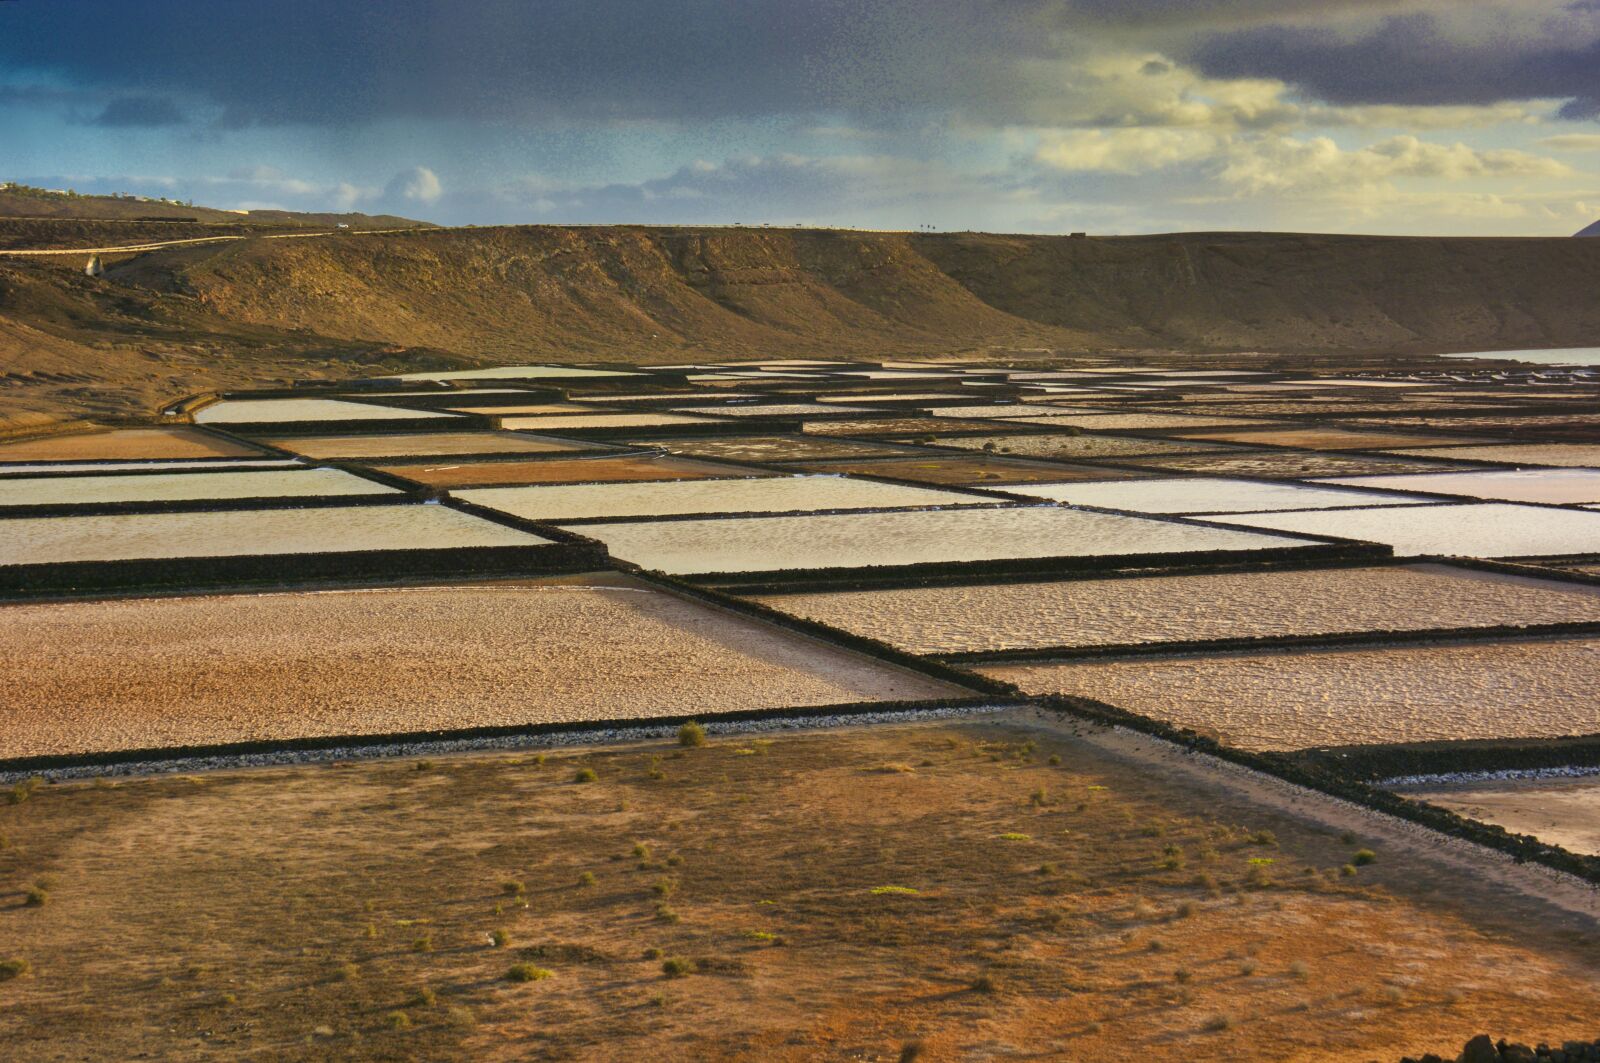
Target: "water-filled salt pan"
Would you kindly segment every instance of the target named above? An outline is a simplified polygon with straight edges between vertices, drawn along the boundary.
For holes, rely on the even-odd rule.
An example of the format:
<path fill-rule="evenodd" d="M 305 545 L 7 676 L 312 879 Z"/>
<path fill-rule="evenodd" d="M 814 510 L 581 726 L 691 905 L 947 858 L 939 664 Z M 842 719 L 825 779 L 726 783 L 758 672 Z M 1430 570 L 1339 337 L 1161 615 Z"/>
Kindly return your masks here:
<path fill-rule="evenodd" d="M 987 436 L 940 436 L 934 441 L 941 446 L 972 450 L 982 450 L 1004 455 L 1082 460 L 1100 458 L 1119 459 L 1125 456 L 1192 453 L 1229 450 L 1226 445 L 1142 438 L 1120 438 L 1087 435 L 1083 436 L 1048 433 L 1033 434 L 1006 434 Z"/>
<path fill-rule="evenodd" d="M 371 420 L 454 419 L 457 415 L 441 411 L 408 409 L 365 403 L 323 398 L 283 398 L 273 399 L 224 400 L 205 407 L 195 413 L 194 421 L 204 424 L 233 424 Z"/>
<path fill-rule="evenodd" d="M 573 441 L 501 431 L 408 433 L 286 437 L 261 437 L 261 442 L 316 459 L 340 459 L 516 453 L 555 453 L 585 450 L 609 449 L 603 444 Z"/>
<path fill-rule="evenodd" d="M 243 556 L 359 551 L 540 545 L 550 541 L 442 506 L 396 504 L 280 509 L 0 519 L 0 565 L 35 564 L 129 559 Z"/>
<path fill-rule="evenodd" d="M 1395 788 L 1404 796 L 1439 805 L 1468 818 L 1498 825 L 1513 833 L 1532 835 L 1547 844 L 1560 846 L 1572 852 L 1600 856 L 1600 775 L 1581 777 L 1552 777 L 1435 783 Z"/>
<path fill-rule="evenodd" d="M 234 499 L 378 495 L 400 493 L 395 489 L 337 469 L 317 468 L 280 469 L 68 476 L 0 478 L 0 506 L 71 505 L 176 501 L 214 501 Z"/>
<path fill-rule="evenodd" d="M 0 478 L 48 474 L 72 476 L 113 472 L 167 472 L 189 470 L 209 470 L 214 471 L 260 469 L 282 469 L 300 466 L 300 461 L 292 458 L 264 458 L 257 459 L 230 460 L 222 459 L 191 461 L 61 462 L 42 464 L 0 464 Z M 0 501 L 3 501 L 3 483 L 0 483 Z"/>
<path fill-rule="evenodd" d="M 1557 504 L 1592 503 L 1600 502 L 1600 469 L 1582 468 L 1549 468 L 1529 470 L 1499 470 L 1413 475 L 1400 475 L 1330 479 L 1320 482 L 1403 491 L 1421 491 L 1506 501 Z"/>
<path fill-rule="evenodd" d="M 1269 550 L 1310 545 L 1302 540 L 1249 532 L 1214 533 L 1218 529 L 1048 506 L 1010 508 L 677 521 L 583 525 L 582 534 L 605 542 L 616 556 L 652 569 L 675 573 L 701 573 L 828 569 L 1033 558 L 1118 556 L 1132 554 L 1229 550 Z"/>
<path fill-rule="evenodd" d="M 599 484 L 472 489 L 453 492 L 459 498 L 528 519 L 552 521 L 597 517 L 654 516 L 682 514 L 790 512 L 880 508 L 993 504 L 1003 500 L 985 496 L 851 479 L 837 476 L 799 476 L 746 479 L 713 479 L 624 484 Z"/>
<path fill-rule="evenodd" d="M 1490 503 L 1469 503 L 1345 510 L 1213 515 L 1203 519 L 1284 531 L 1370 541 L 1390 545 L 1398 557 L 1429 554 L 1484 557 L 1523 557 L 1600 552 L 1600 512 Z"/>
<path fill-rule="evenodd" d="M 1429 501 L 1424 499 L 1372 491 L 1346 490 L 1240 480 L 1201 478 L 1181 478 L 1024 485 L 1006 488 L 1011 492 L 1072 504 L 1166 514 L 1314 509 L 1349 506 L 1395 506 Z"/>
<path fill-rule="evenodd" d="M 1321 635 L 1369 631 L 1418 631 L 1600 621 L 1600 587 L 1479 572 L 1441 565 L 1422 565 L 1246 572 L 929 587 L 771 596 L 759 600 L 782 611 L 893 644 L 911 653 L 934 654 Z"/>
<path fill-rule="evenodd" d="M 1519 465 L 1574 466 L 1600 466 L 1600 444 L 1531 443 L 1494 446 L 1452 446 L 1422 450 L 1393 450 L 1397 454 L 1414 454 L 1445 459 L 1461 459 Z"/>
<path fill-rule="evenodd" d="M 1091 698 L 1187 727 L 1218 732 L 1231 744 L 1258 750 L 1284 750 L 1327 745 L 1578 735 L 1600 732 L 1600 700 L 1593 695 L 1600 669 L 1600 639 L 1576 638 L 1204 656 L 1093 662 L 982 666 L 980 672 L 1017 684 L 1032 694 L 1058 693 Z"/>
<path fill-rule="evenodd" d="M 0 444 L 0 462 L 34 461 L 198 459 L 210 457 L 253 457 L 261 454 L 257 449 L 195 429 L 183 427 L 154 427 L 53 435 L 40 438 Z"/>
<path fill-rule="evenodd" d="M 441 380 L 510 379 L 570 378 L 624 377 L 641 375 L 636 373 L 608 370 L 598 370 L 561 366 L 525 365 L 521 366 L 504 366 L 473 370 L 438 372 L 420 372 L 400 375 L 394 379 L 407 380 Z"/>
<path fill-rule="evenodd" d="M 505 417 L 498 422 L 505 429 L 519 429 L 556 431 L 578 429 L 616 427 L 644 427 L 696 423 L 715 423 L 713 418 L 666 413 L 602 413 L 592 414 L 547 415 Z"/>

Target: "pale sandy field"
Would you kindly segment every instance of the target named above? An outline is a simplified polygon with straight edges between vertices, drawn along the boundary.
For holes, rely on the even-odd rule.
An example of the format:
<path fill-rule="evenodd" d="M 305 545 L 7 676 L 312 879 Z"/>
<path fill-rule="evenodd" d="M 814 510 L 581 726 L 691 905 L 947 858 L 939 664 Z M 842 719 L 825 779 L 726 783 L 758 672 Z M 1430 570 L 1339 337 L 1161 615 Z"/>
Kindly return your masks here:
<path fill-rule="evenodd" d="M 0 689 L 0 757 L 300 737 L 628 718 L 794 706 L 964 696 L 958 688 L 612 575 L 594 577 L 436 587 L 13 605 L 0 607 L 0 673 L 14 678 Z"/>
<path fill-rule="evenodd" d="M 1303 636 L 1366 631 L 1406 631 L 1600 621 L 1600 587 L 1475 572 L 1440 564 L 946 586 L 850 592 L 762 596 L 758 600 L 782 611 L 887 642 L 909 652 L 931 654 L 1246 638 Z"/>
<path fill-rule="evenodd" d="M 1552 737 L 1600 733 L 1600 702 L 1593 696 L 1600 678 L 1600 638 L 1575 638 L 1424 646 L 1216 655 L 1132 660 L 983 666 L 978 672 L 1017 684 L 1031 694 L 1061 693 L 1092 698 L 1182 726 L 1217 733 L 1228 743 L 1256 750 L 1287 750 L 1314 746 L 1507 737 Z"/>
<path fill-rule="evenodd" d="M 1397 788 L 1402 794 L 1451 809 L 1464 816 L 1498 825 L 1514 833 L 1527 834 L 1577 853 L 1600 855 L 1600 776 L 1572 778 L 1544 778 L 1474 782 Z"/>

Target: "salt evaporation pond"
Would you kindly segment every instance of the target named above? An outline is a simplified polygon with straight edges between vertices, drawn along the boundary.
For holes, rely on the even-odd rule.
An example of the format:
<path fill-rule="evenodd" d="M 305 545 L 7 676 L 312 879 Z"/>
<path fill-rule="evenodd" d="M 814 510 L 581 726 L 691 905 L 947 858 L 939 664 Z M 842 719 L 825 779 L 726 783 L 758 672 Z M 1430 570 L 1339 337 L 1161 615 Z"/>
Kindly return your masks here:
<path fill-rule="evenodd" d="M 1247 430 L 1204 431 L 1184 434 L 1187 438 L 1218 441 L 1244 445 L 1282 446 L 1315 450 L 1390 450 L 1396 448 L 1418 448 L 1433 444 L 1474 443 L 1483 441 L 1456 437 L 1437 437 L 1424 434 L 1350 430 L 1346 429 L 1306 427 Z M 1397 453 L 1427 453 L 1413 450 L 1396 450 Z"/>
<path fill-rule="evenodd" d="M 1600 621 L 1600 587 L 1487 573 L 1441 565 L 1417 565 L 1039 581 L 775 595 L 756 599 L 775 609 L 860 635 L 884 640 L 909 653 L 940 654 L 1323 635 L 1375 631 L 1418 631 Z"/>
<path fill-rule="evenodd" d="M 0 496 L 3 496 L 3 479 L 9 477 L 40 475 L 71 476 L 118 472 L 170 472 L 190 470 L 207 470 L 214 471 L 260 469 L 283 469 L 304 467 L 296 458 L 260 458 L 239 460 L 215 459 L 188 461 L 166 461 L 59 462 L 38 464 L 0 464 Z"/>
<path fill-rule="evenodd" d="M 1162 514 L 1176 514 L 1313 509 L 1350 506 L 1389 506 L 1414 504 L 1430 500 L 1374 491 L 1348 490 L 1227 479 L 1181 478 L 1020 485 L 1008 488 L 1009 492 L 1066 503 Z"/>
<path fill-rule="evenodd" d="M 1430 492 L 1505 501 L 1555 504 L 1600 503 L 1600 469 L 1582 468 L 1547 468 L 1527 470 L 1495 470 L 1433 474 L 1340 478 L 1320 481 L 1357 487 Z"/>
<path fill-rule="evenodd" d="M 1485 557 L 1529 557 L 1600 552 L 1600 513 L 1501 503 L 1468 503 L 1358 509 L 1209 515 L 1203 519 L 1274 530 L 1368 541 L 1390 545 L 1397 556 L 1434 555 Z"/>
<path fill-rule="evenodd" d="M 317 422 L 324 421 L 333 422 L 375 420 L 455 419 L 457 415 L 441 411 L 406 409 L 374 404 L 322 398 L 281 398 L 223 400 L 200 409 L 193 415 L 196 423 L 221 425 L 234 424 Z"/>
<path fill-rule="evenodd" d="M 1041 433 L 1037 434 L 967 436 L 940 436 L 933 441 L 939 446 L 984 451 L 1005 455 L 1073 460 L 1088 460 L 1098 458 L 1121 458 L 1127 456 L 1181 454 L 1231 450 L 1225 445 L 1155 439 Z"/>
<path fill-rule="evenodd" d="M 1441 355 L 1447 358 L 1508 360 L 1533 364 L 1587 366 L 1600 365 L 1600 348 L 1584 347 L 1578 348 L 1538 349 L 1503 351 L 1459 352 Z"/>
<path fill-rule="evenodd" d="M 162 502 L 400 494 L 399 490 L 337 469 L 317 468 L 246 470 L 0 478 L 0 507 Z"/>
<path fill-rule="evenodd" d="M 493 488 L 453 492 L 458 498 L 531 520 L 555 521 L 588 518 L 689 514 L 785 512 L 994 504 L 1004 500 L 984 496 L 829 476 L 795 476 L 748 479 L 689 480 L 647 483 Z"/>
<path fill-rule="evenodd" d="M 715 423 L 713 418 L 665 413 L 602 413 L 592 414 L 545 415 L 520 417 L 516 416 L 502 418 L 498 423 L 505 429 L 549 430 L 553 431 L 598 428 L 649 427 L 696 423 Z"/>
<path fill-rule="evenodd" d="M 303 508 L 0 519 L 0 566 L 154 558 L 212 557 L 469 547 L 504 547 L 549 544 L 549 540 L 438 505 L 398 504 Z"/>
<path fill-rule="evenodd" d="M 815 459 L 863 457 L 919 453 L 917 448 L 877 442 L 862 443 L 809 436 L 770 435 L 636 441 L 640 446 L 657 446 L 672 453 L 753 462 L 779 462 Z"/>
<path fill-rule="evenodd" d="M 514 453 L 556 453 L 609 448 L 602 444 L 566 440 L 501 431 L 411 433 L 270 437 L 259 437 L 260 442 L 315 459 L 346 459 Z"/>
<path fill-rule="evenodd" d="M 1405 455 L 1420 454 L 1446 459 L 1458 459 L 1519 465 L 1539 465 L 1577 467 L 1600 466 L 1600 444 L 1531 443 L 1491 446 L 1453 446 L 1425 451 L 1397 450 L 1393 453 Z"/>
<path fill-rule="evenodd" d="M 615 556 L 651 569 L 680 574 L 698 574 L 847 568 L 1058 557 L 1090 557 L 1228 550 L 1265 551 L 1313 545 L 1303 540 L 1260 533 L 1233 531 L 1047 506 L 1015 508 L 670 521 L 651 523 L 582 525 L 582 534 L 605 542 Z"/>
<path fill-rule="evenodd" d="M 771 476 L 771 472 L 685 458 L 621 454 L 615 456 L 580 458 L 552 458 L 523 461 L 493 461 L 373 466 L 375 470 L 430 486 L 447 488 L 505 484 L 563 484 Z"/>
<path fill-rule="evenodd" d="M 392 379 L 403 380 L 478 380 L 562 378 L 566 379 L 640 376 L 636 373 L 610 370 L 599 370 L 562 366 L 525 365 L 521 366 L 503 366 L 472 370 L 433 372 L 421 372 L 399 375 Z"/>
<path fill-rule="evenodd" d="M 262 453 L 255 448 L 202 431 L 181 427 L 156 427 L 52 435 L 34 439 L 0 444 L 0 462 L 43 461 L 95 461 L 185 459 L 202 459 L 212 457 L 259 457 Z"/>
<path fill-rule="evenodd" d="M 1159 658 L 981 666 L 979 672 L 1018 685 L 1031 694 L 1062 694 L 1095 699 L 1184 727 L 1219 734 L 1227 743 L 1255 750 L 1287 750 L 1319 746 L 1473 739 L 1570 736 L 1600 733 L 1600 700 L 1593 695 L 1600 668 L 1600 639 L 1571 638 Z"/>
<path fill-rule="evenodd" d="M 1557 845 L 1576 853 L 1600 856 L 1600 776 L 1591 775 L 1582 777 L 1555 777 L 1431 783 L 1393 788 L 1402 795 L 1443 807 L 1465 817 L 1499 826 L 1512 833 L 1530 835 L 1547 844 Z"/>
<path fill-rule="evenodd" d="M 1118 459 L 1119 463 L 1174 472 L 1189 472 L 1218 476 L 1252 476 L 1270 479 L 1283 479 L 1457 470 L 1471 468 L 1460 463 L 1432 462 L 1401 457 L 1379 458 L 1331 453 L 1285 451 L 1237 451 L 1229 453 Z"/>
<path fill-rule="evenodd" d="M 960 697 L 970 692 L 722 609 L 710 608 L 625 577 L 605 576 L 453 586 L 0 605 L 0 667 L 11 680 L 0 686 L 0 757 L 340 735 L 713 714 L 724 711 Z"/>

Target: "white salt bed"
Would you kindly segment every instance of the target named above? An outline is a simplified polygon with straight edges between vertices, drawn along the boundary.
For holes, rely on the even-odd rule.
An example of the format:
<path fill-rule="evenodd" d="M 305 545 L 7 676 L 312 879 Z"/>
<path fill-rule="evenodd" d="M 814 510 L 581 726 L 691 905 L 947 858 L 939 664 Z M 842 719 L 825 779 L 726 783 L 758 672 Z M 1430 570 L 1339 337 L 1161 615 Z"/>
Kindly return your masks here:
<path fill-rule="evenodd" d="M 1523 470 L 1495 470 L 1407 475 L 1386 475 L 1324 479 L 1316 482 L 1392 490 L 1431 492 L 1504 501 L 1555 504 L 1600 503 L 1600 469 L 1572 467 Z"/>
<path fill-rule="evenodd" d="M 713 418 L 666 413 L 641 412 L 637 413 L 605 413 L 506 417 L 498 421 L 502 428 L 510 430 L 526 429 L 559 431 L 564 430 L 612 427 L 646 427 L 694 423 L 718 423 Z"/>
<path fill-rule="evenodd" d="M 404 380 L 440 380 L 575 378 L 619 377 L 637 376 L 642 374 L 610 370 L 597 370 L 563 366 L 525 365 L 521 366 L 504 366 L 473 370 L 438 372 L 422 372 L 398 375 L 395 379 Z"/>
<path fill-rule="evenodd" d="M 1369 631 L 1415 631 L 1600 621 L 1600 587 L 1482 572 L 1436 564 L 1415 565 L 1272 570 L 1127 578 L 1074 579 L 773 595 L 756 599 L 778 610 L 860 635 L 884 640 L 912 654 L 939 654 L 1322 635 Z"/>
<path fill-rule="evenodd" d="M 1526 557 L 1600 552 L 1600 513 L 1584 510 L 1568 510 L 1497 503 L 1468 503 L 1344 510 L 1217 514 L 1203 519 L 1261 528 L 1368 541 L 1390 545 L 1398 557 L 1432 554 L 1491 558 Z"/>
<path fill-rule="evenodd" d="M 743 479 L 715 479 L 616 484 L 585 484 L 473 489 L 452 492 L 456 497 L 531 520 L 565 520 L 595 517 L 649 516 L 685 514 L 786 512 L 990 504 L 1004 501 L 993 497 L 830 476 L 799 476 Z"/>
<path fill-rule="evenodd" d="M 582 534 L 605 542 L 616 556 L 649 568 L 679 574 L 846 568 L 1031 558 L 1108 556 L 1223 550 L 1270 550 L 1311 545 L 1300 539 L 1217 529 L 1047 506 L 998 509 L 973 509 L 760 518 L 731 518 L 581 526 Z"/>
<path fill-rule="evenodd" d="M 1466 817 L 1500 826 L 1513 833 L 1533 835 L 1547 844 L 1558 845 L 1572 852 L 1600 856 L 1600 777 L 1592 776 L 1569 778 L 1556 777 L 1432 783 L 1394 788 L 1402 795 L 1444 807 Z"/>
<path fill-rule="evenodd" d="M 1048 418 L 1051 425 L 1065 425 L 1093 431 L 1106 431 L 1175 428 L 1193 428 L 1266 425 L 1274 423 L 1257 419 L 1216 416 L 1152 413 L 1073 413 L 1066 411 L 1056 412 L 1040 407 L 1028 407 L 1032 412 L 1023 416 L 1034 418 Z"/>
<path fill-rule="evenodd" d="M 312 497 L 399 494 L 398 490 L 340 470 L 324 468 L 281 469 L 32 477 L 0 479 L 0 506 L 68 505 L 287 497 Z"/>
<path fill-rule="evenodd" d="M 440 411 L 414 410 L 343 400 L 319 398 L 284 398 L 274 399 L 223 400 L 200 409 L 194 416 L 195 422 L 205 424 L 230 424 L 401 419 L 450 419 L 457 415 Z"/>
<path fill-rule="evenodd" d="M 1017 684 L 1031 694 L 1058 693 L 1091 698 L 1186 727 L 1219 733 L 1228 743 L 1254 750 L 1288 750 L 1315 746 L 1443 740 L 1568 736 L 1600 732 L 1600 700 L 1593 695 L 1600 672 L 1600 639 L 1576 638 L 1158 658 L 983 666 L 981 673 Z"/>
<path fill-rule="evenodd" d="M 792 417 L 823 413 L 851 413 L 886 412 L 866 409 L 842 411 L 834 407 L 818 403 L 762 404 L 741 404 L 721 406 L 702 406 L 674 407 L 674 412 L 695 415 L 714 415 L 740 417 Z M 869 398 L 862 396 L 859 401 L 865 404 Z"/>
<path fill-rule="evenodd" d="M 460 547 L 499 547 L 549 544 L 549 540 L 438 505 L 395 504 L 293 509 L 130 514 L 6 519 L 0 522 L 0 565 L 34 564 L 148 558 L 210 557 Z"/>
<path fill-rule="evenodd" d="M 1090 481 L 1054 484 L 1007 485 L 1005 491 L 1075 505 L 1085 505 L 1163 514 L 1179 514 L 1314 509 L 1349 506 L 1392 506 L 1425 503 L 1430 500 L 1375 491 L 1345 490 L 1243 480 L 1200 478 L 1178 478 L 1117 481 Z"/>

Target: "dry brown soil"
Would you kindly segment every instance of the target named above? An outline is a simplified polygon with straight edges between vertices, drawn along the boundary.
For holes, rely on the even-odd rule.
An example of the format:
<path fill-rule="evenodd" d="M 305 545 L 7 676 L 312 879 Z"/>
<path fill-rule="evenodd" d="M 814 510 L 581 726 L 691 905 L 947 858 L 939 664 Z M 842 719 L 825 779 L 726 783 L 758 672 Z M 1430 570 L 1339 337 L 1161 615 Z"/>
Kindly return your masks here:
<path fill-rule="evenodd" d="M 1284 803 L 1276 809 L 1158 772 L 1066 733 L 971 721 L 792 735 L 723 737 L 692 750 L 671 743 L 537 755 L 493 754 L 46 786 L 0 811 L 0 959 L 26 959 L 30 973 L 0 984 L 0 1055 L 15 1059 L 894 1060 L 914 1041 L 930 1061 L 983 1058 L 1385 1060 L 1460 1043 L 1481 1028 L 1529 1042 L 1590 1035 L 1600 1004 L 1595 924 L 1435 863 L 1432 853 L 1334 833 Z M 1359 846 L 1374 843 L 1378 861 L 1349 876 L 1339 871 Z M 551 973 L 524 984 L 504 979 L 515 963 Z M 696 973 L 668 978 L 663 963 L 692 962 Z M 43 889 L 46 904 L 27 906 L 28 889 Z"/>

